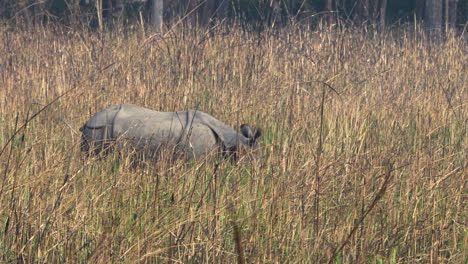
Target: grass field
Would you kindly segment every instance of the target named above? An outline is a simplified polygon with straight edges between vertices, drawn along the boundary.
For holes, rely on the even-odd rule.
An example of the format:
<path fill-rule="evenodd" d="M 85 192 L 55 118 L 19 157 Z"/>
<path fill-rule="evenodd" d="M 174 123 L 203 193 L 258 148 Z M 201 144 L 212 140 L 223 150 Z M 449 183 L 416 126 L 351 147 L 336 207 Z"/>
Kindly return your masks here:
<path fill-rule="evenodd" d="M 468 258 L 467 205 L 468 45 L 463 38 L 451 36 L 442 44 L 429 43 L 417 27 L 383 35 L 353 29 L 317 30 L 295 27 L 261 33 L 248 33 L 237 27 L 227 30 L 221 27 L 209 32 L 176 28 L 160 37 L 137 28 L 126 32 L 98 33 L 51 27 L 21 31 L 0 25 L 0 262 L 15 263 L 269 263 L 466 263 Z M 229 161 L 206 160 L 150 163 L 145 166 L 131 166 L 125 157 L 86 158 L 79 151 L 80 138 L 79 127 L 97 111 L 116 103 L 132 103 L 163 111 L 197 109 L 209 113 L 233 127 L 246 122 L 264 130 L 261 140 L 263 157 L 257 164 L 237 166 Z"/>

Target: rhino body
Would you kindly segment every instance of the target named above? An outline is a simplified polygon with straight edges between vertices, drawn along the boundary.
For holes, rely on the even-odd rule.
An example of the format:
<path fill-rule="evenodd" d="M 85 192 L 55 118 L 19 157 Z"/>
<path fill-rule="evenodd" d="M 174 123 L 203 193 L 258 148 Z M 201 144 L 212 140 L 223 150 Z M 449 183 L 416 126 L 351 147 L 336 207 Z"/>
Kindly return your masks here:
<path fill-rule="evenodd" d="M 206 113 L 196 110 L 173 112 L 160 112 L 130 104 L 120 104 L 111 106 L 95 114 L 91 119 L 87 121 L 81 129 L 82 133 L 82 150 L 96 153 L 113 150 L 122 150 L 130 148 L 155 158 L 163 149 L 167 149 L 177 156 L 184 155 L 190 159 L 203 157 L 211 152 L 218 150 L 225 155 L 229 155 L 237 158 L 241 150 L 251 156 L 258 156 L 260 151 L 256 141 L 261 134 L 259 129 L 254 134 L 248 125 L 242 125 L 240 133 Z"/>

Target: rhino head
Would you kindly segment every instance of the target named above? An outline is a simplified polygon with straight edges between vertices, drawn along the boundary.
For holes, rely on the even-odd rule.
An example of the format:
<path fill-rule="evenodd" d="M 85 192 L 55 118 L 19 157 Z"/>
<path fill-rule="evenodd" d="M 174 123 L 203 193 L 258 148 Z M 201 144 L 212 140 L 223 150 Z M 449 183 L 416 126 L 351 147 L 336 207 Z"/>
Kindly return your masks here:
<path fill-rule="evenodd" d="M 223 147 L 224 145 L 223 153 L 225 157 L 229 157 L 236 161 L 242 161 L 246 160 L 249 161 L 261 158 L 262 154 L 260 145 L 258 141 L 262 134 L 261 128 L 256 128 L 252 129 L 249 125 L 245 124 L 240 125 L 241 135 L 238 134 L 238 137 L 234 139 L 236 143 L 232 145 L 233 139 L 224 141 Z"/>

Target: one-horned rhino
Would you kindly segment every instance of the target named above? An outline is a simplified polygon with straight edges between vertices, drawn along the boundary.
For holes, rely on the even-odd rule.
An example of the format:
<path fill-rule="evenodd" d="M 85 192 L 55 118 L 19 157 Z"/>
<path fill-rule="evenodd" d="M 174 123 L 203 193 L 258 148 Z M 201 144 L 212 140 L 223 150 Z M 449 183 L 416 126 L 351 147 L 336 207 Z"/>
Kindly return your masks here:
<path fill-rule="evenodd" d="M 183 155 L 190 159 L 197 159 L 215 151 L 223 155 L 237 159 L 243 157 L 258 158 L 261 153 L 257 139 L 261 136 L 261 129 L 252 129 L 246 124 L 241 125 L 241 133 L 240 133 L 208 114 L 197 110 L 170 112 L 160 112 L 130 104 L 120 104 L 111 106 L 95 114 L 91 119 L 87 121 L 81 129 L 82 133 L 82 142 L 81 147 L 83 151 L 90 151 L 94 153 L 115 150 L 121 151 L 129 147 L 140 153 L 146 154 L 150 157 L 156 157 L 164 149 L 171 151 L 173 155 L 178 157 Z"/>

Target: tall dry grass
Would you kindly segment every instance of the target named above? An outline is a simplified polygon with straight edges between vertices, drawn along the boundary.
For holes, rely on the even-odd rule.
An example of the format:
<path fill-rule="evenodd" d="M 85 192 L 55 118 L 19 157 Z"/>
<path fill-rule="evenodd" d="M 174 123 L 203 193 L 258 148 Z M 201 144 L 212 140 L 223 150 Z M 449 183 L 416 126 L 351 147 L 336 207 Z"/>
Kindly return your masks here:
<path fill-rule="evenodd" d="M 105 33 L 66 30 L 54 27 L 23 31 L 0 26 L 0 233 L 0 261 L 36 263 L 108 263 L 112 262 L 175 263 L 345 263 L 461 263 L 467 260 L 466 157 L 468 50 L 465 40 L 452 36 L 439 45 L 428 42 L 421 33 L 404 30 L 383 36 L 356 30 L 312 30 L 296 27 L 262 33 L 248 33 L 237 27 L 206 32 L 175 28 L 161 37 L 148 34 L 141 30 Z M 96 111 L 116 103 L 134 103 L 154 109 L 168 111 L 196 108 L 209 113 L 235 127 L 244 122 L 263 127 L 263 158 L 259 164 L 237 166 L 228 161 L 162 162 L 139 167 L 129 166 L 126 159 L 110 155 L 103 159 L 87 158 L 80 154 L 78 128 Z"/>

